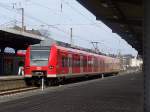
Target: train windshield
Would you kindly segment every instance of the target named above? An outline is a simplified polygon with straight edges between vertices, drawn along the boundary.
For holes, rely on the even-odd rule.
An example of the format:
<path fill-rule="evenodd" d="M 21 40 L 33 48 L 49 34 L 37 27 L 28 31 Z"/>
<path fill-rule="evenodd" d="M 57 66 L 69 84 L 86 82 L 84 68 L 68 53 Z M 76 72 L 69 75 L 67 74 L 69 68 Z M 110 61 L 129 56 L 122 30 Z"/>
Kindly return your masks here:
<path fill-rule="evenodd" d="M 46 49 L 38 50 L 37 49 L 35 50 L 32 49 L 30 53 L 31 65 L 38 66 L 45 66 L 49 63 L 48 62 L 50 52 L 50 50 L 44 50 Z"/>

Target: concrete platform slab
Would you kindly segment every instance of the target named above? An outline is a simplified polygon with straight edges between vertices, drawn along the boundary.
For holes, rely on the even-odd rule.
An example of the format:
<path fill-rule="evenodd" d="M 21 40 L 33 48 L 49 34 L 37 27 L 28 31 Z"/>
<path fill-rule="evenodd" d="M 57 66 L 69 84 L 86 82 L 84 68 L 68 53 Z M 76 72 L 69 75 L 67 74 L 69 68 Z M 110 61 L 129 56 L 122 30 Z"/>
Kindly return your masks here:
<path fill-rule="evenodd" d="M 38 92 L 38 90 L 36 95 L 36 93 L 31 96 L 18 99 L 0 104 L 0 112 L 143 112 L 144 89 L 143 84 L 143 80 L 144 76 L 140 73 L 128 73 L 130 74 L 126 74 L 112 77 L 107 77 L 103 79 L 99 79 L 88 81 L 78 83 L 59 86 L 52 90 L 51 88 L 47 89 L 43 92 Z"/>
<path fill-rule="evenodd" d="M 17 76 L 13 75 L 15 76 L 0 76 L 0 81 L 3 80 L 11 80 L 22 79 L 25 77 L 23 76 Z"/>

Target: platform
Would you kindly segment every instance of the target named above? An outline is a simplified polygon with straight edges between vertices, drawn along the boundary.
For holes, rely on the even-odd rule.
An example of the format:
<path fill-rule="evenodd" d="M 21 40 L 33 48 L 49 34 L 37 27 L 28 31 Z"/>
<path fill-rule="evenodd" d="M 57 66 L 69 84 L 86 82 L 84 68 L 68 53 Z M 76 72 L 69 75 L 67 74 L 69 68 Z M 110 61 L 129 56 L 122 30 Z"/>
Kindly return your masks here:
<path fill-rule="evenodd" d="M 23 79 L 25 77 L 21 76 L 12 75 L 10 76 L 0 76 L 0 81 L 5 80 L 12 80 Z"/>
<path fill-rule="evenodd" d="M 57 87 L 44 89 L 46 90 L 44 91 L 39 91 L 32 93 L 29 96 L 29 93 L 25 94 L 22 95 L 22 99 L 21 97 L 13 96 L 17 98 L 0 104 L 0 112 L 32 112 L 43 112 L 41 111 L 48 112 L 46 111 L 53 112 L 143 112 L 143 102 L 144 96 L 143 79 L 144 77 L 142 73 L 128 73 L 130 74 L 118 75 L 120 76 L 107 77 L 103 79 L 98 79 L 80 82 L 72 84 L 62 85 Z"/>
<path fill-rule="evenodd" d="M 0 92 L 3 91 L 10 90 L 18 88 L 26 87 L 27 86 L 24 80 L 24 77 L 22 76 L 0 76 Z"/>

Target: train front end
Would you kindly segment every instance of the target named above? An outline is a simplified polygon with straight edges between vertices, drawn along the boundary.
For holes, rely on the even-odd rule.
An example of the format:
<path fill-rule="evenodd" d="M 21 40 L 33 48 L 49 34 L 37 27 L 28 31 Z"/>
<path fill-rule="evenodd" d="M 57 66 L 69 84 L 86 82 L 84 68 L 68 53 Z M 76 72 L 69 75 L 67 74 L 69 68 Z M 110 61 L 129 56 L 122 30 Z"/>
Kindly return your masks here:
<path fill-rule="evenodd" d="M 55 47 L 45 46 L 30 46 L 27 50 L 26 54 L 25 65 L 25 78 L 33 78 L 40 79 L 42 77 L 46 77 L 44 78 L 50 77 L 54 77 L 56 73 L 56 67 L 55 69 L 56 63 L 56 49 Z"/>

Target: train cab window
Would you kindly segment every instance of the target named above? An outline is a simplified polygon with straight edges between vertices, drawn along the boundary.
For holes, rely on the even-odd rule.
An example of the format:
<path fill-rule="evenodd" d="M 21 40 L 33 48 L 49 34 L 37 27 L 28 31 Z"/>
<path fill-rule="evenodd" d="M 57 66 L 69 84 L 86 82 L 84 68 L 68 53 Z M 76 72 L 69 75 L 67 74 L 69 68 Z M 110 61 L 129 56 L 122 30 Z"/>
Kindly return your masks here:
<path fill-rule="evenodd" d="M 50 49 L 46 48 L 48 49 L 44 48 L 37 48 L 39 47 L 36 48 L 32 47 L 30 52 L 30 56 L 31 64 L 32 65 L 44 66 L 48 64 L 48 61 L 50 53 Z"/>

